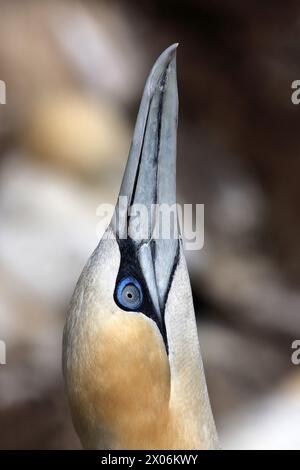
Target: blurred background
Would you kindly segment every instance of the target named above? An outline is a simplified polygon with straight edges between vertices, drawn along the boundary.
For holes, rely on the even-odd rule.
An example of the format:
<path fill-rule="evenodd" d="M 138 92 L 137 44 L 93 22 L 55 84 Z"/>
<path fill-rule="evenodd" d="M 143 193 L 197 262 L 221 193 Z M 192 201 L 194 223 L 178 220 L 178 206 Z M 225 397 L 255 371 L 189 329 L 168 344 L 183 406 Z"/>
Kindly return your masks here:
<path fill-rule="evenodd" d="M 212 405 L 223 448 L 300 449 L 300 368 L 291 363 L 291 343 L 300 337 L 300 138 L 300 108 L 291 103 L 291 83 L 300 77 L 300 4 L 296 1 L 241 2 L 230 0 L 140 1 L 0 0 L 0 79 L 7 83 L 7 105 L 0 105 L 0 337 L 7 345 L 7 365 L 0 365 L 0 449 L 72 449 L 81 448 L 72 426 L 63 390 L 61 372 L 61 338 L 66 309 L 76 281 L 88 257 L 99 240 L 99 221 L 95 211 L 101 202 L 115 202 L 126 161 L 134 123 L 145 80 L 154 61 L 161 51 L 173 42 L 180 42 L 177 56 L 180 109 L 178 144 L 178 193 L 181 203 L 205 203 L 205 247 L 201 252 L 187 252 L 200 337 Z"/>

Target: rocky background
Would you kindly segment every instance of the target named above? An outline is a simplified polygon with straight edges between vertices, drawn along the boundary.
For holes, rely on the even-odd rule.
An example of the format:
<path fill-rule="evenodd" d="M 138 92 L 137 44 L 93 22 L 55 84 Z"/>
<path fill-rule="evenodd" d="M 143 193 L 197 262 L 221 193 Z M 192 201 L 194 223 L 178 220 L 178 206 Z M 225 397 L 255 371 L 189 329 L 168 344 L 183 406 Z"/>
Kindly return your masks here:
<path fill-rule="evenodd" d="M 81 448 L 70 421 L 61 379 L 61 339 L 65 313 L 75 283 L 87 258 L 97 243 L 102 230 L 96 212 L 99 203 L 115 201 L 127 156 L 137 109 L 146 77 L 152 64 L 161 51 L 173 42 L 178 42 L 178 76 L 180 99 L 180 120 L 178 142 L 178 194 L 181 202 L 205 203 L 205 245 L 202 251 L 187 253 L 210 396 L 223 448 L 300 448 L 300 368 L 291 363 L 291 343 L 300 337 L 300 138 L 300 108 L 291 103 L 291 83 L 300 77 L 300 4 L 296 1 L 241 2 L 230 0 L 144 1 L 9 0 L 0 0 L 0 78 L 7 84 L 7 105 L 0 105 L 0 339 L 7 343 L 7 365 L 0 365 L 0 449 L 56 449 Z"/>

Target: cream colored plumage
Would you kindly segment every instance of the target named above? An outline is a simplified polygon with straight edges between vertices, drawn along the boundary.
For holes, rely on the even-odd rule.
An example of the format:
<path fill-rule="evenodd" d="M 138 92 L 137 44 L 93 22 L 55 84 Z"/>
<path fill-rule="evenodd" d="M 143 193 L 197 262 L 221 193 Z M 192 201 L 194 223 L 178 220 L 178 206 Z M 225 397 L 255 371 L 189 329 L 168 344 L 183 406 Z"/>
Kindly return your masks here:
<path fill-rule="evenodd" d="M 128 223 L 127 231 L 132 223 L 129 215 L 122 215 L 118 201 L 114 220 L 85 267 L 76 287 L 65 326 L 63 348 L 63 370 L 74 424 L 84 448 L 105 449 L 212 449 L 218 447 L 216 432 L 209 401 L 199 347 L 191 290 L 181 242 L 175 238 L 168 240 L 153 240 L 152 233 L 144 240 L 121 239 L 120 232 Z M 129 204 L 142 203 L 148 207 L 152 202 L 173 204 L 176 200 L 175 169 L 176 149 L 177 103 L 175 45 L 167 49 L 156 62 L 147 81 L 138 117 L 131 149 L 120 193 L 129 198 Z"/>

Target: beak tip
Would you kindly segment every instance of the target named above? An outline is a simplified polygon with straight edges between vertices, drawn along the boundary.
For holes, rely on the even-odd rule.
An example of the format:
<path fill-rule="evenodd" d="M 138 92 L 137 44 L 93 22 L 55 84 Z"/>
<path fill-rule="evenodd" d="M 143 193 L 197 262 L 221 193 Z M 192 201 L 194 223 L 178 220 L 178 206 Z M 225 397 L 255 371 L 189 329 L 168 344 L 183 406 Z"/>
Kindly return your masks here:
<path fill-rule="evenodd" d="M 173 70 L 176 70 L 176 51 L 179 43 L 174 43 L 164 50 L 161 54 L 157 59 L 153 66 L 147 82 L 146 88 L 150 97 L 152 96 L 158 84 L 163 73 L 167 70 L 171 63 L 175 65 L 171 66 Z"/>
<path fill-rule="evenodd" d="M 175 43 L 171 45 L 163 51 L 157 60 L 158 61 L 162 60 L 161 59 L 167 62 L 167 63 L 171 61 L 176 55 L 177 49 L 179 45 L 179 43 Z"/>
<path fill-rule="evenodd" d="M 179 45 L 179 43 L 175 43 L 171 45 L 167 50 L 171 51 L 170 52 L 170 61 L 169 61 L 170 63 L 173 59 L 176 63 L 176 59 L 177 49 Z"/>

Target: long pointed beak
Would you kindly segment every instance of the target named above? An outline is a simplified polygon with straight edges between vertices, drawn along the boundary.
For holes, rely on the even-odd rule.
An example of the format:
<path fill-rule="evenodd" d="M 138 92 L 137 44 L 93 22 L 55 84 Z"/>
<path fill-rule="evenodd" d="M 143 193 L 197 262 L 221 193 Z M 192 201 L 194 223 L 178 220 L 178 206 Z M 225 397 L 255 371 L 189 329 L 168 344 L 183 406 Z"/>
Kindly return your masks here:
<path fill-rule="evenodd" d="M 176 43 L 165 50 L 156 61 L 146 83 L 137 119 L 130 151 L 120 191 L 112 226 L 118 238 L 131 237 L 136 225 L 136 218 L 129 212 L 133 206 L 142 205 L 147 214 L 147 226 L 142 227 L 143 238 L 138 240 L 133 237 L 137 252 L 138 259 L 154 305 L 158 315 L 162 321 L 164 307 L 178 250 L 178 238 L 171 235 L 166 239 L 153 237 L 154 228 L 157 234 L 159 221 L 153 215 L 153 205 L 166 205 L 171 206 L 176 204 L 176 151 L 178 108 L 178 98 L 176 72 Z M 128 204 L 129 214 L 125 209 L 124 202 Z M 175 214 L 176 222 L 172 222 L 177 225 L 177 215 Z M 146 224 L 142 218 L 141 223 Z"/>

